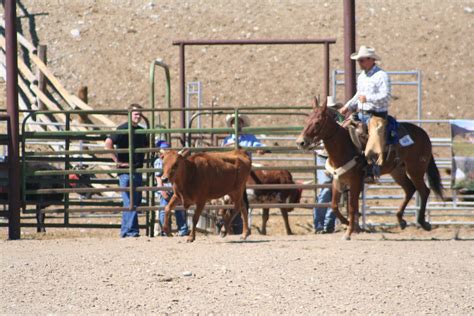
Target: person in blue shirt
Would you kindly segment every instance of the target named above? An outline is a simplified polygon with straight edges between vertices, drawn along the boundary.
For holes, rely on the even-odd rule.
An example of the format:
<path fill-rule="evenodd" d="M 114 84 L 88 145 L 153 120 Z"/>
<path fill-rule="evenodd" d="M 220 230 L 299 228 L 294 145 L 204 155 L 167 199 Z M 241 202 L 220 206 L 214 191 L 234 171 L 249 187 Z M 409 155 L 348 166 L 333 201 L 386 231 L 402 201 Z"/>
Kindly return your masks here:
<path fill-rule="evenodd" d="M 186 211 L 182 210 L 176 210 L 174 211 L 178 233 L 178 236 L 187 236 L 189 233 L 188 227 L 186 219 Z M 173 195 L 173 191 L 163 190 L 161 191 L 157 191 L 156 194 L 160 201 L 160 206 L 166 206 L 170 200 Z M 162 170 L 155 172 L 155 176 L 158 187 L 172 187 L 172 183 L 169 182 L 163 183 L 161 177 L 163 173 Z M 158 140 L 156 143 L 156 147 L 166 150 L 170 147 L 169 143 L 164 140 Z M 155 169 L 162 169 L 163 165 L 163 161 L 161 156 L 155 160 L 154 165 Z M 162 228 L 165 220 L 165 211 L 160 209 L 159 214 L 159 222 Z"/>
<path fill-rule="evenodd" d="M 238 114 L 238 128 L 239 130 L 238 145 L 244 147 L 262 147 L 266 146 L 254 135 L 252 134 L 241 134 L 242 128 L 250 126 L 250 119 L 247 115 L 243 114 Z M 236 216 L 231 224 L 233 234 L 241 234 L 243 226 L 242 220 L 240 216 Z M 225 147 L 235 146 L 235 141 L 236 139 L 235 134 L 231 134 L 224 139 L 221 145 Z M 230 114 L 226 116 L 226 126 L 233 128 L 235 124 L 235 114 Z M 256 150 L 257 154 L 263 154 L 266 152 L 262 149 L 263 150 Z M 249 219 L 251 218 L 251 214 L 249 212 Z M 252 155 L 248 152 L 249 156 Z"/>
<path fill-rule="evenodd" d="M 250 126 L 250 119 L 247 115 L 243 114 L 238 114 L 239 126 L 239 131 L 238 144 L 243 147 L 262 147 L 264 146 L 256 136 L 252 134 L 242 134 L 240 133 L 243 127 L 247 127 Z M 230 146 L 234 146 L 235 142 L 235 134 L 231 134 L 224 139 L 221 145 L 225 147 Z M 226 123 L 227 127 L 233 128 L 235 123 L 235 115 L 229 114 L 226 118 Z M 256 151 L 259 152 L 261 151 Z"/>

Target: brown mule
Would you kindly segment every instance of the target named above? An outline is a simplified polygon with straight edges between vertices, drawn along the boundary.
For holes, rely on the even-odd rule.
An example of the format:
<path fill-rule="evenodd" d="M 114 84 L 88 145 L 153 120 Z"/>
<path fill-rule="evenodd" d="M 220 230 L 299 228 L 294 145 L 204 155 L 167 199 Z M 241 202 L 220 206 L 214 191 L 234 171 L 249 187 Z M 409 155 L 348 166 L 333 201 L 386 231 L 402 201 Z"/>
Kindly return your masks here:
<path fill-rule="evenodd" d="M 315 98 L 313 110 L 309 116 L 303 130 L 296 141 L 299 148 L 304 149 L 309 149 L 316 146 L 322 140 L 329 155 L 328 163 L 334 174 L 332 204 L 333 211 L 343 224 L 349 224 L 345 237 L 348 240 L 358 225 L 359 196 L 363 186 L 364 170 L 367 164 L 364 157 L 360 155 L 352 142 L 348 131 L 339 125 L 328 113 L 326 102 L 320 108 Z M 430 190 L 425 184 L 423 175 L 427 172 L 430 186 L 441 199 L 443 190 L 439 172 L 433 157 L 430 139 L 424 130 L 410 123 L 402 123 L 404 127 L 416 145 L 397 148 L 398 156 L 392 154 L 385 162 L 381 170 L 381 174 L 390 174 L 395 181 L 402 187 L 405 193 L 405 198 L 398 210 L 397 217 L 400 226 L 403 230 L 407 224 L 403 218 L 404 210 L 415 192 L 419 191 L 421 203 L 417 218 L 418 225 L 429 232 L 431 226 L 425 219 L 425 211 Z M 349 221 L 343 217 L 338 208 L 338 204 L 343 186 L 349 188 Z"/>

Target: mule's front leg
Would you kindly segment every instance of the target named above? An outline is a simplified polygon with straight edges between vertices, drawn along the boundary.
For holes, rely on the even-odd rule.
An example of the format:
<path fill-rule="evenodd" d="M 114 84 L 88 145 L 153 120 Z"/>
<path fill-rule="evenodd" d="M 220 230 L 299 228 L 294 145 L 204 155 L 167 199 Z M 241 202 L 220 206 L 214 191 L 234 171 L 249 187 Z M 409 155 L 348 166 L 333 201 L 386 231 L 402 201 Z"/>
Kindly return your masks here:
<path fill-rule="evenodd" d="M 342 215 L 339 209 L 339 206 L 338 206 L 341 196 L 342 193 L 337 189 L 335 184 L 333 182 L 332 191 L 333 192 L 332 197 L 331 206 L 336 217 L 340 220 L 342 224 L 347 225 L 349 224 L 348 220 Z"/>
<path fill-rule="evenodd" d="M 349 222 L 348 229 L 345 234 L 344 237 L 345 240 L 350 240 L 353 232 L 357 232 L 358 231 L 359 205 L 359 196 L 361 189 L 358 185 L 354 185 L 350 188 L 349 199 Z"/>

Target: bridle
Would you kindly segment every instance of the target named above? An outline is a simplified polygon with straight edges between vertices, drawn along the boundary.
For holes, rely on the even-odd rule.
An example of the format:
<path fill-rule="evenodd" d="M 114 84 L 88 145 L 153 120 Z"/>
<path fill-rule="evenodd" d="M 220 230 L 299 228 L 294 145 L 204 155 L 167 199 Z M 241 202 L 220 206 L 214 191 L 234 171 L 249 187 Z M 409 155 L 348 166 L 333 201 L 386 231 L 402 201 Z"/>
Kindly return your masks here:
<path fill-rule="evenodd" d="M 322 134 L 321 132 L 325 131 L 326 126 L 329 119 L 327 114 L 325 114 L 324 119 L 324 123 L 323 121 L 320 128 L 319 128 L 317 133 L 315 133 L 316 135 L 312 138 L 311 143 L 311 144 L 315 145 L 320 143 L 320 142 L 324 140 L 328 140 L 334 137 L 337 133 L 338 129 L 332 135 L 328 135 L 327 130 L 325 134 L 321 135 Z"/>

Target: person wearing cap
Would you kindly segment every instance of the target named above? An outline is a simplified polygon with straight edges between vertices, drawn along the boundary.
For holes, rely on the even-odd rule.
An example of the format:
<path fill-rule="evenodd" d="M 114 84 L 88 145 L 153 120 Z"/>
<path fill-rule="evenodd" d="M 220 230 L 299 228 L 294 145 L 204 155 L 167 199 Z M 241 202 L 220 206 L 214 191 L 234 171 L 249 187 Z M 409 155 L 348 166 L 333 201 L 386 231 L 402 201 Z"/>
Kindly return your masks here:
<path fill-rule="evenodd" d="M 336 216 L 330 207 L 315 207 L 313 210 L 313 221 L 314 229 L 316 234 L 325 233 L 334 233 Z M 333 96 L 327 96 L 327 106 L 331 113 L 333 113 L 336 120 L 340 123 L 343 123 L 344 117 L 337 112 L 343 105 L 342 103 L 336 103 Z M 323 187 L 325 188 L 320 188 L 317 197 L 317 203 L 320 204 L 331 203 L 332 197 L 332 187 Z M 332 176 L 324 169 L 317 169 L 317 178 L 318 184 L 332 184 Z M 317 165 L 324 167 L 328 158 L 327 152 L 325 148 L 316 150 L 316 155 Z M 323 146 L 322 142 L 320 146 Z"/>
<path fill-rule="evenodd" d="M 186 211 L 182 210 L 175 210 L 174 213 L 175 214 L 176 224 L 178 232 L 178 236 L 187 236 L 189 232 L 186 219 Z M 154 169 L 161 169 L 155 172 L 155 177 L 158 187 L 172 187 L 172 183 L 168 182 L 164 183 L 161 177 L 163 174 L 162 167 L 163 169 L 163 165 L 162 154 L 155 160 L 154 165 Z M 173 195 L 173 191 L 167 190 L 156 191 L 156 194 L 160 201 L 160 206 L 166 206 L 170 200 Z M 165 150 L 171 148 L 168 142 L 164 140 L 157 140 L 155 145 L 158 148 Z M 163 227 L 165 219 L 165 213 L 164 209 L 159 211 L 159 221 L 160 227 Z M 161 234 L 161 236 L 166 236 L 165 234 Z"/>
<path fill-rule="evenodd" d="M 390 79 L 387 73 L 380 68 L 375 62 L 381 59 L 375 52 L 374 48 L 365 46 L 361 46 L 358 52 L 350 55 L 351 59 L 356 60 L 362 71 L 357 79 L 357 93 L 338 111 L 344 115 L 354 112 L 358 112 L 357 117 L 366 125 L 372 115 L 379 116 L 385 118 L 387 117 L 389 104 L 391 97 L 391 86 Z"/>

